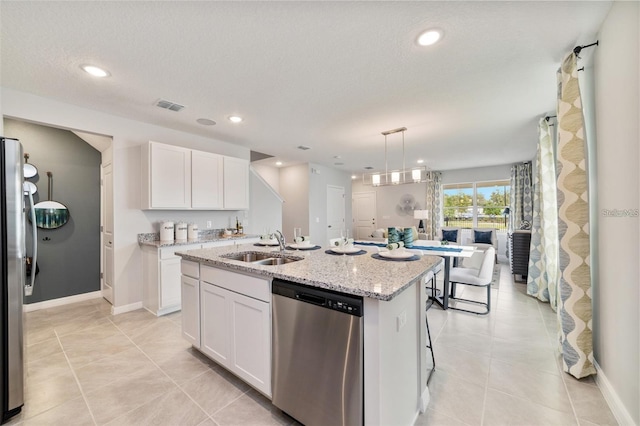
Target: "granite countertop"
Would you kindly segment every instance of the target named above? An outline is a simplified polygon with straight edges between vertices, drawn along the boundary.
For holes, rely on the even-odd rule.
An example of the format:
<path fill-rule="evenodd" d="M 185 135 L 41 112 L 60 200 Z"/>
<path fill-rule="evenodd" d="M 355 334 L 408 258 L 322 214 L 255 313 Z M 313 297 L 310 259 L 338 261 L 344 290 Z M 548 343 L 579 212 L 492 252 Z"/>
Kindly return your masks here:
<path fill-rule="evenodd" d="M 235 235 L 228 237 L 221 236 L 221 232 L 211 232 L 201 231 L 198 239 L 184 240 L 160 241 L 158 233 L 138 234 L 138 241 L 139 245 L 149 246 L 158 248 L 179 246 L 186 245 L 207 243 L 219 241 L 240 241 L 251 238 L 260 238 L 256 235 L 244 234 L 240 236 Z"/>
<path fill-rule="evenodd" d="M 286 250 L 287 255 L 302 257 L 300 261 L 275 266 L 254 264 L 225 258 L 220 255 L 246 251 L 279 253 L 279 248 L 254 246 L 253 244 L 240 245 L 175 252 L 183 259 L 217 267 L 286 280 L 320 288 L 387 301 L 392 299 L 442 261 L 440 257 L 426 255 L 415 261 L 390 261 L 374 259 L 371 255 L 377 252 L 376 247 L 362 247 L 368 253 L 360 255 L 333 255 L 325 253 L 326 247 L 316 250 Z"/>

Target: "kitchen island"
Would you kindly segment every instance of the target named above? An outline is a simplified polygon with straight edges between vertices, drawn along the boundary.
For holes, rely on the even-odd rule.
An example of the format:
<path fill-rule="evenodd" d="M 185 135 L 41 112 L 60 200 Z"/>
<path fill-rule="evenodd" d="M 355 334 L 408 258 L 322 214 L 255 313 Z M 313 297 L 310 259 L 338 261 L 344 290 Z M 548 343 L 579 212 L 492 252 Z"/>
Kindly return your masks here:
<path fill-rule="evenodd" d="M 425 311 L 426 298 L 424 280 L 427 275 L 440 261 L 439 257 L 423 256 L 414 261 L 388 261 L 372 258 L 373 251 L 357 256 L 326 254 L 324 248 L 317 250 L 287 250 L 284 255 L 299 260 L 279 265 L 266 265 L 234 260 L 234 255 L 250 252 L 278 257 L 283 255 L 277 248 L 244 245 L 176 252 L 182 259 L 183 336 L 202 352 L 234 373 L 267 396 L 271 397 L 271 284 L 274 278 L 363 298 L 364 407 L 364 423 L 368 425 L 388 424 L 411 425 L 426 406 L 429 398 L 427 386 Z M 248 319 L 241 319 L 238 315 L 244 309 Z"/>

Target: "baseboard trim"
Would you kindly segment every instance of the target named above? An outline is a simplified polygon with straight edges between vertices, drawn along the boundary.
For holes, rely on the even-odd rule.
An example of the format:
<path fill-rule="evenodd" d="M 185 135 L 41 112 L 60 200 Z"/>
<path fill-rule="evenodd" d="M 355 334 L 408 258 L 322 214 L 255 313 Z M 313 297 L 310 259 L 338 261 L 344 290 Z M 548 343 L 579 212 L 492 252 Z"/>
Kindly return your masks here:
<path fill-rule="evenodd" d="M 633 419 L 618 396 L 615 390 L 598 364 L 594 359 L 594 364 L 597 373 L 595 377 L 595 380 L 614 416 L 620 425 L 636 425 Z"/>
<path fill-rule="evenodd" d="M 101 291 L 95 291 L 93 292 L 85 293 L 71 296 L 54 299 L 28 304 L 24 304 L 23 307 L 24 312 L 29 312 L 55 307 L 61 306 L 102 297 Z"/>
<path fill-rule="evenodd" d="M 132 311 L 143 308 L 143 304 L 142 301 L 131 304 L 117 307 L 112 305 L 111 312 L 112 315 L 116 315 Z"/>

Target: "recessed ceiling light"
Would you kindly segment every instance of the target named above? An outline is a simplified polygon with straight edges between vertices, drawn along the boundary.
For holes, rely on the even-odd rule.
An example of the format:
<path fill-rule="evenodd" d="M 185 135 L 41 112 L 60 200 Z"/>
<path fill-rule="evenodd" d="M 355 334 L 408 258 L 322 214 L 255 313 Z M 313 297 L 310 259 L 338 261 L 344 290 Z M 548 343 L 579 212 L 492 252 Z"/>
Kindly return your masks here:
<path fill-rule="evenodd" d="M 212 126 L 216 124 L 216 122 L 212 120 L 205 118 L 200 118 L 196 120 L 199 124 L 208 126 Z"/>
<path fill-rule="evenodd" d="M 274 164 L 276 164 L 276 166 L 281 166 L 283 163 L 280 161 L 278 161 Z"/>
<path fill-rule="evenodd" d="M 417 42 L 420 46 L 426 46 L 433 45 L 441 39 L 442 35 L 442 31 L 433 29 L 432 30 L 428 30 L 424 32 L 418 37 Z"/>
<path fill-rule="evenodd" d="M 353 175 L 351 176 L 352 180 L 354 180 L 358 177 L 355 175 Z"/>
<path fill-rule="evenodd" d="M 418 162 L 416 163 L 420 164 L 424 163 L 424 160 L 420 159 L 416 161 Z"/>
<path fill-rule="evenodd" d="M 99 77 L 100 78 L 109 76 L 110 74 L 109 72 L 96 66 L 90 65 L 82 65 L 81 68 L 86 72 L 95 77 Z"/>
<path fill-rule="evenodd" d="M 229 116 L 228 119 L 233 123 L 239 123 L 243 121 L 243 118 L 239 116 Z"/>

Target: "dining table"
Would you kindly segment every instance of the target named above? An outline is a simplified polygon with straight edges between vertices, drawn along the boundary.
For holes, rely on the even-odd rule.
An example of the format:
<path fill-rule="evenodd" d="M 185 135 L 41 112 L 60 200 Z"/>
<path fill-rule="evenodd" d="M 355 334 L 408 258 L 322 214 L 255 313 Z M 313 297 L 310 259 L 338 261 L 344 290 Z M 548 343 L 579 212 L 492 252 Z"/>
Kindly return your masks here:
<path fill-rule="evenodd" d="M 469 258 L 475 253 L 481 251 L 473 246 L 454 245 L 450 244 L 446 245 L 435 245 L 430 242 L 421 242 L 421 240 L 414 240 L 412 246 L 405 248 L 411 250 L 419 250 L 425 255 L 441 256 L 444 260 L 444 274 L 442 295 L 439 296 L 434 293 L 429 297 L 444 310 L 449 309 L 450 285 L 450 271 L 452 259 Z M 379 241 L 356 240 L 353 244 L 363 246 L 373 246 L 381 248 L 386 248 L 388 243 Z"/>

